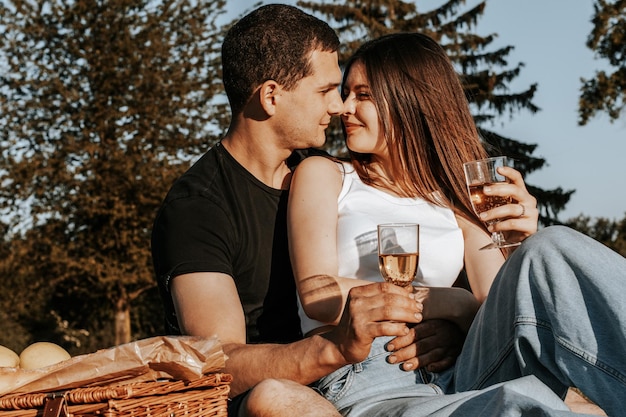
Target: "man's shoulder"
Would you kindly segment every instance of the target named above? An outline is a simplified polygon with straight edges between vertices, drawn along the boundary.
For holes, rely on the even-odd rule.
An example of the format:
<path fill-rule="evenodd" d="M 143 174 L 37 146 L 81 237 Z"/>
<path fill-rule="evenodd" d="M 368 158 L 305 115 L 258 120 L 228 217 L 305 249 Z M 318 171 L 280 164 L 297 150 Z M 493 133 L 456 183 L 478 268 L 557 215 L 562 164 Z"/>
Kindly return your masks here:
<path fill-rule="evenodd" d="M 219 184 L 219 177 L 225 172 L 223 159 L 220 155 L 219 148 L 214 146 L 205 153 L 186 170 L 174 183 L 168 193 L 166 200 L 170 201 L 182 198 L 191 197 L 200 197 L 207 193 L 218 181 Z"/>

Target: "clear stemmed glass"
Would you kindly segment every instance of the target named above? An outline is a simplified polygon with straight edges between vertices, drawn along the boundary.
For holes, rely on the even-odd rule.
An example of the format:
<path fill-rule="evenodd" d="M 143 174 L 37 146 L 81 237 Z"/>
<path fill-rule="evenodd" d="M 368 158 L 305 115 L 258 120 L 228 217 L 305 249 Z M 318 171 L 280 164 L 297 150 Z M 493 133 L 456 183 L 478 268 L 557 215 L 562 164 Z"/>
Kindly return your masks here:
<path fill-rule="evenodd" d="M 390 224 L 382 224 L 378 225 L 378 244 L 379 266 L 380 271 L 385 281 L 404 287 L 411 285 L 416 276 L 418 270 L 419 256 L 419 225 L 411 223 L 394 223 Z"/>
<path fill-rule="evenodd" d="M 499 156 L 485 159 L 472 161 L 464 163 L 464 169 L 468 190 L 473 208 L 477 215 L 481 213 L 503 205 L 509 204 L 513 201 L 511 197 L 485 195 L 483 191 L 483 187 L 496 183 L 508 182 L 507 178 L 497 172 L 497 167 L 508 166 L 508 159 L 504 156 Z M 493 232 L 491 236 L 493 242 L 481 248 L 481 249 L 505 248 L 519 245 L 521 242 L 511 242 L 506 240 L 502 232 Z M 486 222 L 488 225 L 496 223 L 502 219 L 494 219 Z"/>

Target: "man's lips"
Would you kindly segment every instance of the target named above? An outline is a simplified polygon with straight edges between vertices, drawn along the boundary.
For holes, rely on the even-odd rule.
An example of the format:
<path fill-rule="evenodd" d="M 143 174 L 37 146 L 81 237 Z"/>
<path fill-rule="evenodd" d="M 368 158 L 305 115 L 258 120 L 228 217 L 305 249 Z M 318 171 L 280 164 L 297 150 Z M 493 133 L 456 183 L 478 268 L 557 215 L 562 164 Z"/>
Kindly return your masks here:
<path fill-rule="evenodd" d="M 327 121 L 321 122 L 320 125 L 325 129 L 330 125 L 331 121 L 329 120 Z"/>

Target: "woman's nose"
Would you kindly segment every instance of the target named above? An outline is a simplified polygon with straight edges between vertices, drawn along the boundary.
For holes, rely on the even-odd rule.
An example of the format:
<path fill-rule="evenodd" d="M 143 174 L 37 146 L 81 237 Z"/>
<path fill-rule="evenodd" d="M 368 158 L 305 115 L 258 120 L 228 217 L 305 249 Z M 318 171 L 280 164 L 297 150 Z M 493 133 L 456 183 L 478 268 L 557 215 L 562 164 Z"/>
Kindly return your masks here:
<path fill-rule="evenodd" d="M 355 110 L 356 105 L 356 101 L 352 95 L 348 95 L 343 102 L 343 113 L 341 114 L 353 114 Z"/>

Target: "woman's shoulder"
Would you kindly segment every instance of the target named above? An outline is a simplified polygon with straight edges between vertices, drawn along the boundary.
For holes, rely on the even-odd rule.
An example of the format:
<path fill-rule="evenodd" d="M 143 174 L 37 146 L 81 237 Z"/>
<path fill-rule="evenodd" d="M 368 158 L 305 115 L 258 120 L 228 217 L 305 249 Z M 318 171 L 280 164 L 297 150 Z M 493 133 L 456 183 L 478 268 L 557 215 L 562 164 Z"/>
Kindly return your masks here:
<path fill-rule="evenodd" d="M 343 162 L 333 157 L 321 156 L 316 155 L 305 158 L 296 168 L 296 172 L 304 171 L 321 173 L 338 174 L 343 174 L 346 166 L 351 166 L 349 162 Z"/>
<path fill-rule="evenodd" d="M 297 166 L 292 179 L 292 188 L 294 187 L 308 190 L 312 192 L 333 191 L 339 194 L 343 181 L 343 168 L 342 163 L 333 158 L 321 156 L 309 156 Z"/>

